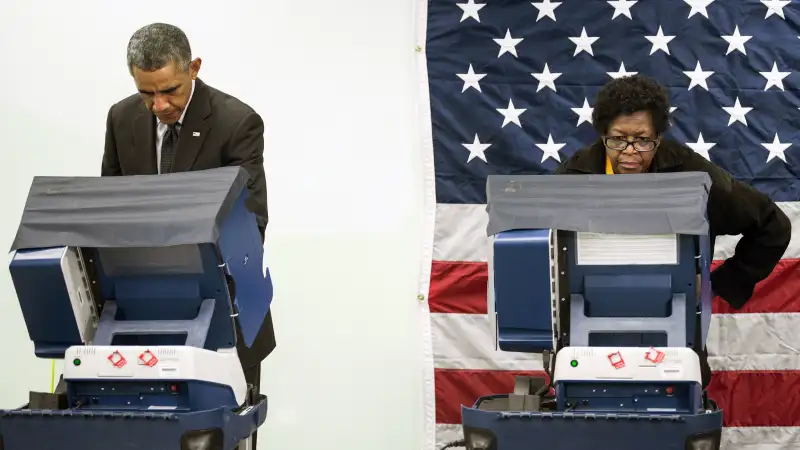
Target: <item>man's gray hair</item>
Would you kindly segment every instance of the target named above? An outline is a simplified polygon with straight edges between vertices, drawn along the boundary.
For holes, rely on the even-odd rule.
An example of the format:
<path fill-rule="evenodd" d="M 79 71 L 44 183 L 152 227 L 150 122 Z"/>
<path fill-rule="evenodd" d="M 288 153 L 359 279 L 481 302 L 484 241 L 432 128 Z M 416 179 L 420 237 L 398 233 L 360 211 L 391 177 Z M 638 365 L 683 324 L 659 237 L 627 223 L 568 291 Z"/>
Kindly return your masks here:
<path fill-rule="evenodd" d="M 145 26 L 136 31 L 129 40 L 127 51 L 127 62 L 129 71 L 132 75 L 134 66 L 144 71 L 152 71 L 161 69 L 173 61 L 179 70 L 187 71 L 191 60 L 191 48 L 187 37 L 181 29 L 172 25 L 161 23 L 154 23 Z"/>

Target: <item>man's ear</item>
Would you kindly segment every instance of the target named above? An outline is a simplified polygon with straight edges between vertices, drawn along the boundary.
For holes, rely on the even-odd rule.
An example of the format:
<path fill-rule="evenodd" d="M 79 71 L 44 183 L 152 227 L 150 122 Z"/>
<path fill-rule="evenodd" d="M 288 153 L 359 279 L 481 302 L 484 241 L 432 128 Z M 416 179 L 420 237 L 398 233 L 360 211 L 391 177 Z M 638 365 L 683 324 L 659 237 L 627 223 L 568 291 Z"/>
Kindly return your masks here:
<path fill-rule="evenodd" d="M 198 76 L 199 71 L 201 67 L 202 61 L 200 57 L 196 58 L 190 63 L 189 67 L 192 80 L 196 80 Z"/>

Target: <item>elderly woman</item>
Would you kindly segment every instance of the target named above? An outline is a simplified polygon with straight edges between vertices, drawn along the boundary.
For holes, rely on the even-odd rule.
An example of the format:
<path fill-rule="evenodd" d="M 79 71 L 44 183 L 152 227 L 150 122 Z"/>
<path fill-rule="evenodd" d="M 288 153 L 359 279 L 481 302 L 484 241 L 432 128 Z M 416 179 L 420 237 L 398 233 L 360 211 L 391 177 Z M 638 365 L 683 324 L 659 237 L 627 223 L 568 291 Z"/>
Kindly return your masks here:
<path fill-rule="evenodd" d="M 756 284 L 767 277 L 779 261 L 789 244 L 791 232 L 791 222 L 771 199 L 750 186 L 734 179 L 730 174 L 687 147 L 664 136 L 669 126 L 669 101 L 666 89 L 653 79 L 640 75 L 613 79 L 601 89 L 596 98 L 592 124 L 600 137 L 595 143 L 578 151 L 558 168 L 556 174 L 628 174 L 701 171 L 709 174 L 713 184 L 709 194 L 707 213 L 710 229 L 712 252 L 715 238 L 720 235 L 742 235 L 732 256 L 711 273 L 712 291 L 736 309 L 742 308 L 752 295 Z M 703 384 L 707 387 L 710 377 L 706 349 L 697 349 L 703 370 Z"/>

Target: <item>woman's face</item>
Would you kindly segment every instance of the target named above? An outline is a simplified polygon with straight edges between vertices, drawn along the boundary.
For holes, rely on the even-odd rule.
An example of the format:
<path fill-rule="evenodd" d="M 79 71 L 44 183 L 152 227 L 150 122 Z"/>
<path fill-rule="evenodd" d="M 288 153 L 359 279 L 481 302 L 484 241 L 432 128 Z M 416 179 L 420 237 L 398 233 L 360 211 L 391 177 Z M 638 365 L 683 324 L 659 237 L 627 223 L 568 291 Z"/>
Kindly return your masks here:
<path fill-rule="evenodd" d="M 615 173 L 620 174 L 646 173 L 649 169 L 658 145 L 657 141 L 659 137 L 655 133 L 650 113 L 645 111 L 617 117 L 611 124 L 605 136 L 604 141 L 608 155 Z"/>

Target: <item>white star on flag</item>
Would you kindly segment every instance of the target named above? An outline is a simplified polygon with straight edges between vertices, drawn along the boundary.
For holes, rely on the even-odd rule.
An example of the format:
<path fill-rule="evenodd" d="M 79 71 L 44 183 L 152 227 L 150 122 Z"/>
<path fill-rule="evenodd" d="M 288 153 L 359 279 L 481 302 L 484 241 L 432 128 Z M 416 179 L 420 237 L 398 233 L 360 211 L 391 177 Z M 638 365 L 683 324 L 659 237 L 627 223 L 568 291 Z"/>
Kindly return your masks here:
<path fill-rule="evenodd" d="M 729 45 L 725 55 L 729 55 L 732 51 L 737 50 L 746 55 L 746 49 L 744 44 L 752 38 L 752 36 L 742 36 L 737 25 L 734 30 L 733 35 L 725 36 L 721 36 Z"/>
<path fill-rule="evenodd" d="M 764 18 L 768 18 L 774 14 L 777 15 L 785 20 L 786 19 L 784 13 L 783 8 L 790 4 L 792 0 L 761 0 L 761 3 L 765 5 L 767 8 L 766 14 Z"/>
<path fill-rule="evenodd" d="M 463 10 L 463 13 L 460 22 L 462 22 L 469 18 L 472 18 L 476 21 L 480 23 L 479 11 L 487 5 L 485 3 L 477 4 L 476 5 L 475 0 L 468 0 L 467 3 L 461 3 L 456 5 Z"/>
<path fill-rule="evenodd" d="M 790 142 L 786 143 L 780 143 L 777 132 L 772 143 L 762 143 L 760 144 L 770 152 L 768 156 L 766 162 L 770 162 L 772 160 L 776 157 L 787 163 L 784 151 L 792 145 Z"/>
<path fill-rule="evenodd" d="M 733 107 L 723 107 L 722 109 L 730 115 L 728 126 L 732 125 L 735 122 L 740 122 L 747 126 L 746 114 L 754 109 L 751 107 L 743 107 L 740 102 L 739 98 L 737 96 Z"/>
<path fill-rule="evenodd" d="M 791 74 L 791 72 L 779 72 L 775 61 L 770 72 L 759 72 L 767 81 L 766 85 L 764 89 L 766 91 L 772 86 L 778 87 L 783 92 L 784 88 L 782 80 Z"/>
<path fill-rule="evenodd" d="M 703 138 L 702 133 L 699 133 L 698 141 L 693 143 L 686 143 L 686 145 L 706 159 L 710 161 L 709 150 L 714 147 L 717 143 L 706 143 Z"/>
<path fill-rule="evenodd" d="M 561 162 L 559 151 L 561 149 L 567 144 L 563 143 L 554 143 L 553 139 L 551 134 L 548 134 L 548 138 L 547 143 L 543 144 L 536 143 L 535 145 L 542 150 L 543 154 L 541 162 L 544 163 L 548 158 L 552 158 L 559 162 Z"/>
<path fill-rule="evenodd" d="M 583 26 L 580 37 L 568 37 L 576 46 L 573 56 L 578 55 L 581 51 L 585 51 L 594 57 L 593 52 L 591 45 L 598 40 L 598 37 L 590 37 L 587 35 L 586 28 Z"/>
<path fill-rule="evenodd" d="M 627 72 L 624 65 L 623 61 L 620 66 L 620 68 L 618 72 L 607 72 L 608 75 L 615 79 L 624 77 L 629 76 L 635 75 L 639 72 Z"/>
<path fill-rule="evenodd" d="M 487 75 L 485 74 L 475 74 L 472 64 L 470 64 L 467 73 L 455 74 L 465 82 L 462 88 L 462 93 L 471 87 L 475 89 L 480 92 L 482 92 L 479 82 L 482 79 Z"/>
<path fill-rule="evenodd" d="M 611 0 L 607 2 L 614 8 L 614 13 L 612 17 L 612 20 L 621 15 L 627 16 L 630 19 L 632 19 L 631 10 L 630 12 L 631 7 L 635 5 L 638 0 Z"/>
<path fill-rule="evenodd" d="M 557 92 L 555 84 L 555 80 L 560 77 L 563 73 L 551 73 L 546 62 L 542 73 L 532 73 L 531 75 L 539 81 L 537 92 L 541 91 L 545 87 L 549 88 L 555 92 Z"/>
<path fill-rule="evenodd" d="M 500 128 L 506 127 L 505 126 L 510 123 L 514 123 L 521 128 L 522 126 L 520 122 L 519 117 L 527 109 L 518 109 L 514 107 L 513 100 L 509 100 L 508 108 L 503 109 L 498 107 L 497 111 L 499 112 L 504 116 L 504 120 Z"/>
<path fill-rule="evenodd" d="M 715 71 L 703 71 L 701 67 L 700 62 L 698 61 L 694 70 L 692 71 L 686 71 L 682 72 L 687 76 L 690 77 L 691 81 L 688 90 L 690 90 L 696 86 L 700 86 L 708 91 L 707 78 L 710 77 Z"/>
<path fill-rule="evenodd" d="M 485 151 L 493 144 L 489 143 L 481 143 L 477 134 L 475 134 L 473 143 L 461 143 L 470 153 L 468 157 L 467 163 L 471 162 L 476 157 L 484 161 L 484 162 L 488 162 L 485 155 Z"/>
<path fill-rule="evenodd" d="M 555 10 L 557 7 L 561 5 L 561 2 L 551 2 L 551 0 L 545 0 L 541 2 L 532 2 L 531 4 L 539 11 L 536 19 L 537 23 L 541 18 L 548 17 L 555 21 L 556 21 Z"/>
<path fill-rule="evenodd" d="M 668 56 L 670 54 L 669 50 L 668 45 L 676 36 L 673 35 L 667 36 L 664 35 L 661 26 L 659 26 L 656 36 L 645 36 L 646 39 L 652 43 L 652 49 L 651 47 L 650 55 L 654 54 L 656 51 L 661 50 L 665 52 Z"/>
<path fill-rule="evenodd" d="M 501 46 L 499 51 L 498 58 L 507 52 L 511 54 L 515 57 L 517 57 L 516 45 L 523 41 L 524 38 L 513 38 L 511 35 L 510 30 L 508 28 L 504 38 L 500 39 L 494 39 L 495 42 Z"/>
<path fill-rule="evenodd" d="M 592 123 L 592 118 L 593 108 L 589 105 L 587 97 L 584 100 L 583 106 L 578 108 L 571 108 L 573 112 L 579 116 L 576 126 L 580 126 L 583 122 Z"/>
<path fill-rule="evenodd" d="M 685 0 L 683 1 L 691 7 L 688 17 L 689 18 L 696 14 L 702 14 L 706 19 L 710 18 L 708 16 L 707 7 L 715 0 Z"/>

